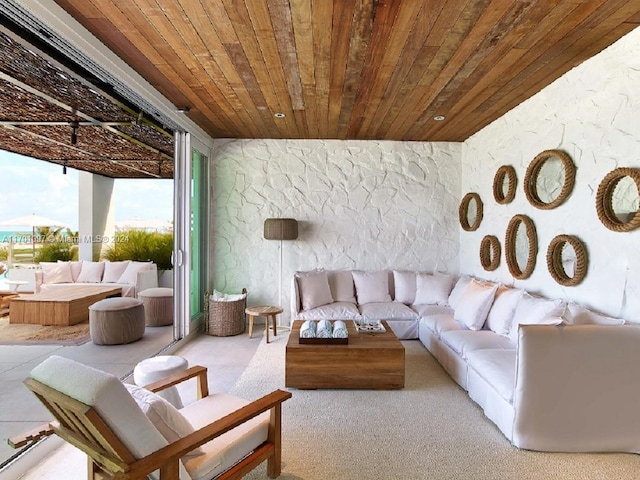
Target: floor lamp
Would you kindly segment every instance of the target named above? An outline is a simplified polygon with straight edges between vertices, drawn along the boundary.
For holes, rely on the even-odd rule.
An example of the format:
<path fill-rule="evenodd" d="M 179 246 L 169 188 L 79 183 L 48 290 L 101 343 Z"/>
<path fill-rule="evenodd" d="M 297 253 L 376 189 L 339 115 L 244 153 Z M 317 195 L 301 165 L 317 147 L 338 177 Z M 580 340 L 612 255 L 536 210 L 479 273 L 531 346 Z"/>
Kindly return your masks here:
<path fill-rule="evenodd" d="M 264 223 L 264 238 L 268 240 L 280 240 L 279 279 L 278 287 L 279 303 L 279 307 L 284 309 L 282 305 L 282 280 L 283 258 L 283 240 L 294 240 L 298 238 L 298 223 L 295 219 L 287 218 L 267 218 Z"/>

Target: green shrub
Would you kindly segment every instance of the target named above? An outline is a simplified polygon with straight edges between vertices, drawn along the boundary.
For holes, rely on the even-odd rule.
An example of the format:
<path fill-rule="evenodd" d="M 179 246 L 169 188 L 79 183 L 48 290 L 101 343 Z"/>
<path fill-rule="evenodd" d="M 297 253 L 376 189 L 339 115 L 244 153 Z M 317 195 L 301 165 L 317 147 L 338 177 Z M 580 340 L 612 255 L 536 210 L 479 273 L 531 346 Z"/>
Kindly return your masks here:
<path fill-rule="evenodd" d="M 78 250 L 77 245 L 69 242 L 52 242 L 50 243 L 46 243 L 36 250 L 34 259 L 36 263 L 45 262 L 55 262 L 59 260 L 64 261 L 78 260 Z"/>
<path fill-rule="evenodd" d="M 111 261 L 121 261 L 125 260 L 140 261 L 151 261 L 155 263 L 159 270 L 167 270 L 172 268 L 171 261 L 171 256 L 173 248 L 173 233 L 150 232 L 139 230 L 131 230 L 118 233 L 115 243 L 109 246 L 103 254 L 103 259 Z"/>
<path fill-rule="evenodd" d="M 0 260 L 7 260 L 8 258 L 8 247 L 0 246 Z"/>

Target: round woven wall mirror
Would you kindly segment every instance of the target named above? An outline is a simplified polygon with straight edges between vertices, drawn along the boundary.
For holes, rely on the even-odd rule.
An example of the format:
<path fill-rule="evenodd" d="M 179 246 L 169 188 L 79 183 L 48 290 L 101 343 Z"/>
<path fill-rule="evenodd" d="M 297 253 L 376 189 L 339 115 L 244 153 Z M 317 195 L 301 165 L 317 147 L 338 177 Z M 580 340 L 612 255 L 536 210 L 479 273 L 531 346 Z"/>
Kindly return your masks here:
<path fill-rule="evenodd" d="M 640 170 L 625 167 L 615 169 L 605 176 L 598 188 L 596 198 L 596 208 L 599 219 L 606 228 L 618 232 L 628 232 L 640 227 L 640 212 L 639 208 L 640 196 Z"/>
<path fill-rule="evenodd" d="M 497 237 L 491 235 L 487 235 L 482 240 L 480 246 L 480 260 L 483 268 L 488 271 L 493 271 L 498 268 L 500 261 L 501 248 L 500 243 Z"/>
<path fill-rule="evenodd" d="M 478 229 L 483 217 L 483 205 L 479 193 L 471 192 L 465 195 L 462 200 L 459 209 L 459 219 L 461 227 L 466 231 L 474 231 Z"/>
<path fill-rule="evenodd" d="M 497 171 L 494 178 L 493 187 L 493 192 L 494 198 L 498 204 L 509 204 L 515 197 L 517 182 L 516 172 L 513 166 L 502 165 Z"/>
<path fill-rule="evenodd" d="M 526 279 L 531 275 L 535 267 L 538 248 L 536 230 L 532 220 L 525 215 L 518 214 L 514 216 L 509 223 L 507 228 L 505 240 L 505 256 L 508 268 L 512 276 L 517 279 Z"/>
<path fill-rule="evenodd" d="M 556 282 L 564 286 L 575 286 L 582 282 L 587 273 L 587 254 L 585 246 L 577 237 L 568 235 L 557 235 L 551 242 L 547 251 L 547 264 L 549 272 Z"/>
<path fill-rule="evenodd" d="M 535 157 L 527 168 L 524 180 L 524 188 L 526 196 L 530 204 L 539 209 L 552 209 L 562 204 L 570 194 L 573 188 L 575 180 L 575 166 L 572 160 L 566 153 L 559 150 L 546 150 Z"/>

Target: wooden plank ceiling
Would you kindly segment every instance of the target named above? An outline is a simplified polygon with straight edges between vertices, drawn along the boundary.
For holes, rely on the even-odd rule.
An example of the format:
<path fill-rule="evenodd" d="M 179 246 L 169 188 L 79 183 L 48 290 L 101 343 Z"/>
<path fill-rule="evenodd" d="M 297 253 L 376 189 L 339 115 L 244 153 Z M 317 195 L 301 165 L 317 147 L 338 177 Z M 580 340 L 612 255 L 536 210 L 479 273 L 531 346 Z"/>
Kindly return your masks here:
<path fill-rule="evenodd" d="M 383 139 L 429 141 L 462 141 L 525 100 L 581 62 L 603 49 L 640 24 L 640 1 L 634 0 L 301 0 L 55 0 L 61 6 L 143 76 L 178 107 L 190 107 L 189 117 L 214 137 L 243 138 L 298 138 Z M 442 121 L 433 120 L 438 114 L 447 117 Z"/>

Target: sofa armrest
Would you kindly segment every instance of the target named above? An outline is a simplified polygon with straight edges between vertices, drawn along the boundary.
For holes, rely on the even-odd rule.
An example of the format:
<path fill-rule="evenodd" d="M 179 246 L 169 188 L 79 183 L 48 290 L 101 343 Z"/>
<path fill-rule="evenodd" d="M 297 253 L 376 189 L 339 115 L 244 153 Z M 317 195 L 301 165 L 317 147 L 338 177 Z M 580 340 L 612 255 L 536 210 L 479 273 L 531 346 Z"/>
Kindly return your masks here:
<path fill-rule="evenodd" d="M 41 290 L 41 286 L 43 282 L 43 272 L 40 270 L 35 272 L 34 277 L 34 293 L 39 293 Z"/>
<path fill-rule="evenodd" d="M 299 285 L 295 274 L 292 278 L 291 303 L 291 321 L 296 320 L 297 316 L 301 309 L 301 303 Z"/>
<path fill-rule="evenodd" d="M 640 417 L 637 406 L 640 395 L 640 376 L 637 371 L 640 360 L 640 325 L 607 326 L 597 325 L 567 326 L 529 325 L 520 327 L 514 400 L 513 442 L 517 447 L 535 450 L 572 452 L 640 452 Z"/>
<path fill-rule="evenodd" d="M 158 285 L 158 274 L 156 269 L 142 271 L 137 273 L 136 282 L 136 295 L 142 291 L 151 288 L 156 288 Z"/>

